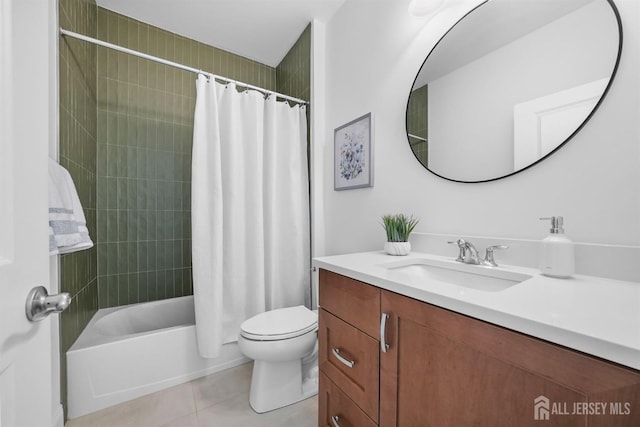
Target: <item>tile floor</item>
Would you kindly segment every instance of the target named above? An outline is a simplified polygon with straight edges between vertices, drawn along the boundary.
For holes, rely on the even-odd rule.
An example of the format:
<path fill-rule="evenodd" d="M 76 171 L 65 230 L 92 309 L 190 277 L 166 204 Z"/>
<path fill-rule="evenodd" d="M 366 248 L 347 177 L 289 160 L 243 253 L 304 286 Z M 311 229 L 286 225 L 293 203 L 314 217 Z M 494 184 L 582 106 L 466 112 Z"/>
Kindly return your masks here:
<path fill-rule="evenodd" d="M 64 427 L 226 427 L 316 427 L 318 406 L 316 396 L 293 405 L 263 414 L 257 414 L 249 406 L 248 399 L 252 368 L 252 364 L 248 363 L 198 379 L 93 413 L 67 422 Z"/>

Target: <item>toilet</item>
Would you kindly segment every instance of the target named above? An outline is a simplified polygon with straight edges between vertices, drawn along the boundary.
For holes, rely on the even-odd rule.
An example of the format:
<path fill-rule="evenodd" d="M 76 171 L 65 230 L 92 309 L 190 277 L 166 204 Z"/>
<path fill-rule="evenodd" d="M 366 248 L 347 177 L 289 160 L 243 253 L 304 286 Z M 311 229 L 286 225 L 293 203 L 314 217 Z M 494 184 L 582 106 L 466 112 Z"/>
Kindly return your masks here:
<path fill-rule="evenodd" d="M 317 332 L 318 328 L 317 313 L 302 306 L 297 306 L 272 310 L 257 315 L 241 323 L 238 341 L 239 350 L 246 356 L 254 360 L 249 402 L 251 406 L 256 412 L 261 413 L 284 407 L 317 394 L 318 390 L 317 345 Z"/>

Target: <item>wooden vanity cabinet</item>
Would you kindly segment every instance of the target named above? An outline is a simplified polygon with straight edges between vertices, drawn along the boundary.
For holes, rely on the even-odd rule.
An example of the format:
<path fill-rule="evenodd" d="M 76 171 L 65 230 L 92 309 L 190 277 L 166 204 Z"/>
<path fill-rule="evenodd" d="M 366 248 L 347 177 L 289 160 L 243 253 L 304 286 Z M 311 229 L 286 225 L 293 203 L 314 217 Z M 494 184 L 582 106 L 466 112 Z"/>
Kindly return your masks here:
<path fill-rule="evenodd" d="M 380 426 L 540 426 L 640 426 L 640 373 L 566 348 L 393 293 L 382 290 L 381 311 L 389 314 L 386 331 L 386 340 L 391 346 L 381 357 Z M 631 403 L 631 414 L 609 415 L 610 408 L 606 408 L 607 415 L 574 414 L 574 403 L 597 402 L 616 403 L 624 413 L 624 402 Z M 548 420 L 534 420 L 534 400 L 540 396 L 549 399 L 549 411 L 554 403 L 563 414 L 551 413 Z"/>
<path fill-rule="evenodd" d="M 381 427 L 512 426 L 640 426 L 640 372 L 604 360 L 384 290 L 379 290 L 378 334 L 380 334 L 380 313 L 388 314 L 384 340 L 390 346 L 386 352 L 379 351 L 379 411 L 376 418 L 367 412 L 367 416 Z M 330 396 L 338 391 L 358 407 L 363 408 L 349 389 L 334 380 L 321 353 L 320 369 L 324 375 L 320 381 L 320 425 L 334 427 L 327 419 Z M 350 324 L 342 319 L 338 324 L 321 312 L 320 323 L 320 349 L 327 338 Z M 334 278 L 334 273 L 323 275 L 321 270 L 320 303 L 324 311 L 323 302 L 331 305 L 323 291 Z M 549 419 L 535 420 L 536 401 L 539 397 L 538 416 L 543 418 L 548 407 Z M 369 337 L 379 344 L 380 335 Z M 360 424 L 338 423 L 341 427 Z M 375 394 L 370 384 L 366 391 Z M 604 414 L 594 413 L 597 407 Z M 368 304 L 375 305 L 375 297 Z M 325 323 L 329 327 L 322 333 Z"/>

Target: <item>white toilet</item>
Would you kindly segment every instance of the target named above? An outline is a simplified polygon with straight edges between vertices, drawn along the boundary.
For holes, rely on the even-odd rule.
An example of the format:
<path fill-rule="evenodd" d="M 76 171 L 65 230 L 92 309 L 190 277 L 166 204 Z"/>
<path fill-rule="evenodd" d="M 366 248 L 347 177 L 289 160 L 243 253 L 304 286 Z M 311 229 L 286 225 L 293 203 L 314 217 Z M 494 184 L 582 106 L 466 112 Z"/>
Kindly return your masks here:
<path fill-rule="evenodd" d="M 244 355 L 254 360 L 252 379 L 250 393 L 250 405 L 258 414 L 283 407 L 315 395 L 318 391 L 317 347 L 317 314 L 303 306 L 297 306 L 268 311 L 257 315 L 241 323 L 238 345 Z"/>

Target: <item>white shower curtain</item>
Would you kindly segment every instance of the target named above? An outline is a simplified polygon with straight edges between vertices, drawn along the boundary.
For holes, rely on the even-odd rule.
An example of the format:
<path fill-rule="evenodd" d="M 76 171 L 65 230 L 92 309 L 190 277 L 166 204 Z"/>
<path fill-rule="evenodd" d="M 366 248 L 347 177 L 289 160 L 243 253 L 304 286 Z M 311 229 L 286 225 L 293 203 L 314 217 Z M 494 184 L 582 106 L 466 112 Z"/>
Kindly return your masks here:
<path fill-rule="evenodd" d="M 200 354 L 204 357 L 217 357 L 223 344 L 237 340 L 240 323 L 251 316 L 270 309 L 303 304 L 309 289 L 310 246 L 309 239 L 309 206 L 305 106 L 290 107 L 286 102 L 276 102 L 275 95 L 267 98 L 257 91 L 238 92 L 233 84 L 222 85 L 201 75 L 198 79 L 192 160 L 192 243 L 193 277 L 197 337 Z"/>

